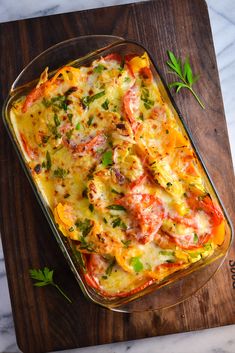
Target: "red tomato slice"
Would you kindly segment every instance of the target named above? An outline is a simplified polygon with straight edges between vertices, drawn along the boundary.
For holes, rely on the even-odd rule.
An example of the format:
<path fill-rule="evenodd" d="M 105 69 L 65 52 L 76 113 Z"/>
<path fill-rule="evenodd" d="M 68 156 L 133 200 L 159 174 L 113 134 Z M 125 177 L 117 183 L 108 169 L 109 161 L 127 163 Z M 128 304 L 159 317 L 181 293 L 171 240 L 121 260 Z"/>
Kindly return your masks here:
<path fill-rule="evenodd" d="M 126 55 L 125 56 L 125 62 L 128 62 L 138 55 L 134 54 L 128 54 Z"/>
<path fill-rule="evenodd" d="M 88 274 L 90 273 L 85 273 L 84 276 L 87 283 L 90 287 L 97 289 L 99 289 L 99 285 L 92 276 L 93 275 Z"/>
<path fill-rule="evenodd" d="M 143 78 L 143 79 L 152 81 L 153 79 L 153 77 L 151 69 L 148 67 L 143 67 L 145 68 L 141 68 L 139 72 L 140 76 L 144 77 Z"/>
<path fill-rule="evenodd" d="M 42 84 L 37 88 L 34 88 L 26 97 L 26 98 L 22 107 L 22 113 L 26 113 L 28 109 L 36 101 L 41 98 L 44 94 L 45 89 L 46 87 L 46 83 Z"/>
<path fill-rule="evenodd" d="M 114 60 L 121 64 L 122 60 L 122 58 L 120 54 L 116 53 L 112 53 L 107 55 L 103 58 L 105 61 L 110 61 Z"/>
<path fill-rule="evenodd" d="M 100 147 L 104 145 L 106 141 L 106 137 L 102 133 L 98 133 L 95 137 L 91 138 L 89 141 L 78 144 L 75 143 L 77 142 L 70 140 L 68 143 L 67 139 L 64 139 L 65 146 L 66 145 L 68 145 L 72 149 L 74 153 L 81 153 L 81 154 L 85 153 L 96 152 Z"/>
<path fill-rule="evenodd" d="M 23 146 L 24 149 L 29 158 L 33 159 L 33 160 L 37 158 L 38 157 L 38 153 L 37 153 L 36 149 L 35 149 L 31 147 L 26 139 L 25 135 L 22 133 L 20 133 L 20 135 Z"/>
<path fill-rule="evenodd" d="M 131 194 L 127 194 L 115 203 L 125 206 L 124 207 L 128 210 L 132 216 L 133 220 L 133 230 L 128 230 L 139 242 L 144 244 L 152 240 L 162 224 L 163 219 L 165 216 L 165 211 L 163 207 L 162 202 L 156 197 L 154 195 L 137 193 L 133 193 Z"/>
<path fill-rule="evenodd" d="M 140 123 L 135 119 L 139 116 L 140 110 L 139 111 L 140 103 L 140 98 L 138 86 L 134 84 L 126 93 L 124 96 L 123 100 L 124 110 L 126 117 L 129 121 L 131 125 L 134 132 L 136 131 Z"/>
<path fill-rule="evenodd" d="M 210 218 L 212 226 L 217 226 L 221 223 L 224 218 L 223 215 L 219 209 L 215 206 L 214 205 L 212 199 L 208 196 L 202 197 L 191 194 L 188 198 L 187 201 L 189 205 L 192 209 L 197 211 L 199 210 L 203 210 Z"/>
<path fill-rule="evenodd" d="M 138 179 L 133 181 L 129 186 L 130 190 L 132 190 L 141 185 L 145 182 L 148 176 L 146 174 L 142 174 Z"/>
<path fill-rule="evenodd" d="M 213 226 L 217 226 L 221 223 L 224 218 L 223 215 L 220 210 L 216 207 L 214 205 L 210 197 L 208 195 L 201 200 L 199 202 L 199 207 L 201 207 L 205 213 L 207 213 L 209 217 L 210 215 L 211 221 Z"/>

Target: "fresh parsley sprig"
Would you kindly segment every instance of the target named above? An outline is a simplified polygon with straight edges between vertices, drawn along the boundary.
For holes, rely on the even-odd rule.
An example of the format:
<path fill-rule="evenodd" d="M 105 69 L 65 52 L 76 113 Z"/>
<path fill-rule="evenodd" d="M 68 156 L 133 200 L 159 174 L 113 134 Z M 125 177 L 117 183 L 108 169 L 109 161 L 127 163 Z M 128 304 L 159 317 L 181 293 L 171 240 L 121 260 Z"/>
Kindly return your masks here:
<path fill-rule="evenodd" d="M 34 283 L 34 286 L 39 287 L 48 286 L 46 285 L 51 285 L 57 289 L 63 296 L 67 300 L 71 303 L 73 302 L 70 299 L 58 285 L 54 282 L 53 277 L 54 271 L 46 267 L 43 268 L 45 269 L 30 269 L 29 272 L 30 276 L 32 279 L 38 281 Z"/>
<path fill-rule="evenodd" d="M 167 52 L 169 59 L 166 63 L 170 69 L 171 72 L 176 74 L 181 80 L 181 82 L 177 81 L 169 84 L 169 88 L 173 88 L 174 86 L 176 89 L 177 94 L 181 88 L 187 88 L 193 95 L 202 108 L 205 109 L 205 107 L 194 90 L 193 91 L 192 85 L 199 79 L 199 75 L 194 76 L 190 65 L 189 58 L 187 57 L 183 65 L 180 58 L 176 58 L 172 51 L 168 51 Z"/>

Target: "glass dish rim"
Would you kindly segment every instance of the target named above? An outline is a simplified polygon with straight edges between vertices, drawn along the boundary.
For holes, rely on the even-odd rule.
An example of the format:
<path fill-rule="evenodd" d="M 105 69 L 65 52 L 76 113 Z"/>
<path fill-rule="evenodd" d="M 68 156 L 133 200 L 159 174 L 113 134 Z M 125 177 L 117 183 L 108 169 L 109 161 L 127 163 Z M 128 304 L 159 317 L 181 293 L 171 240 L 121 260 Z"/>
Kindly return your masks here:
<path fill-rule="evenodd" d="M 58 243 L 72 270 L 73 271 L 83 293 L 90 301 L 108 309 L 115 311 L 124 311 L 122 310 L 118 310 L 118 307 L 111 307 L 96 300 L 88 291 L 85 284 L 82 282 L 84 281 L 79 274 L 71 257 L 67 250 L 65 245 L 61 239 L 61 236 L 56 227 L 50 214 L 50 210 L 46 204 L 43 201 L 37 190 L 35 183 L 28 169 L 17 145 L 17 144 L 9 130 L 7 123 L 6 113 L 8 105 L 11 101 L 12 95 L 18 88 L 13 89 L 17 82 L 31 65 L 42 56 L 62 45 L 81 39 L 93 37 L 101 38 L 102 37 L 118 39 L 116 41 L 108 45 L 93 51 L 70 62 L 69 65 L 77 61 L 82 61 L 87 58 L 92 57 L 108 49 L 114 48 L 120 44 L 133 44 L 140 47 L 147 52 L 154 67 L 161 80 L 168 97 L 180 120 L 189 138 L 191 144 L 201 164 L 221 208 L 223 212 L 231 232 L 230 241 L 225 253 L 222 258 L 220 263 L 215 272 L 219 269 L 228 253 L 229 249 L 231 246 L 234 236 L 233 226 L 221 199 L 206 167 L 197 147 L 194 142 L 191 132 L 188 128 L 186 123 L 174 99 L 171 94 L 163 76 L 160 71 L 153 56 L 149 50 L 139 42 L 133 40 L 125 39 L 121 37 L 106 35 L 88 35 L 86 36 L 78 36 L 58 43 L 48 48 L 35 57 L 27 64 L 16 78 L 11 86 L 8 96 L 4 102 L 2 112 L 4 124 L 12 141 L 22 166 L 31 185 L 42 209 Z M 173 306 L 187 299 L 197 291 L 200 287 L 187 297 L 176 303 L 168 306 L 167 307 Z M 213 273 L 208 280 L 215 274 Z M 34 80 L 29 82 L 30 83 L 34 82 Z M 202 265 L 198 270 L 204 266 Z M 179 279 L 174 282 L 175 284 Z M 144 298 L 145 294 L 141 297 Z"/>

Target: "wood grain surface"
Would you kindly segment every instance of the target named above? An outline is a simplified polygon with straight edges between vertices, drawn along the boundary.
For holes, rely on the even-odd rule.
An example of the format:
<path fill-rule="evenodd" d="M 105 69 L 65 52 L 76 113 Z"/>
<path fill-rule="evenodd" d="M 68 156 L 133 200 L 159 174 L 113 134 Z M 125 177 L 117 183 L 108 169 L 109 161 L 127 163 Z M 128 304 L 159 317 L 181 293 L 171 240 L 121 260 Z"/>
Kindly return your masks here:
<path fill-rule="evenodd" d="M 207 328 L 235 323 L 234 300 L 235 294 L 229 260 L 235 260 L 235 251 L 233 246 L 223 266 L 210 282 L 194 296 L 185 302 L 170 309 L 159 312 L 132 314 L 113 313 L 89 303 L 84 298 L 60 250 L 35 197 L 1 121 L 0 130 L 0 198 L 1 232 L 18 343 L 22 351 L 35 353 L 86 346 Z M 0 63 L 1 83 L 0 96 L 2 104 L 14 79 L 27 63 L 39 53 L 57 42 L 80 35 L 91 34 L 114 34 L 139 41 L 153 53 L 164 76 L 169 83 L 172 78 L 165 65 L 167 48 L 173 50 L 178 56 L 185 57 L 189 53 L 195 72 L 202 74 L 196 88 L 206 105 L 204 112 L 191 95 L 183 89 L 175 98 L 178 105 L 190 129 L 232 220 L 235 214 L 234 179 L 229 144 L 209 19 L 206 4 L 201 0 L 158 0 L 148 2 L 100 9 L 13 22 L 0 25 Z M 52 288 L 34 288 L 28 274 L 29 268 L 39 268 L 46 265 L 56 270 L 56 279 L 73 300 L 73 304 L 69 304 Z"/>

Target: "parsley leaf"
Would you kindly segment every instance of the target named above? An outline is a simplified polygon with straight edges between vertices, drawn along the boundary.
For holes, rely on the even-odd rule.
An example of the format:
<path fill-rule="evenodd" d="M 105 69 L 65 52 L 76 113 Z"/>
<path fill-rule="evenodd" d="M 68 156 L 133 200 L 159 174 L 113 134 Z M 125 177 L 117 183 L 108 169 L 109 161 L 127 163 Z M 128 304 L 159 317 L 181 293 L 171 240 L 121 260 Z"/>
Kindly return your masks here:
<path fill-rule="evenodd" d="M 143 268 L 144 268 L 142 263 L 139 257 L 132 257 L 130 261 L 130 264 L 133 268 L 135 272 L 139 272 L 143 270 Z"/>
<path fill-rule="evenodd" d="M 105 272 L 106 274 L 106 275 L 110 276 L 112 272 L 114 266 L 116 262 L 115 256 L 112 261 L 110 263 Z"/>
<path fill-rule="evenodd" d="M 99 65 L 95 67 L 93 71 L 97 73 L 102 73 L 102 72 L 105 68 L 105 66 L 101 64 L 99 64 Z"/>
<path fill-rule="evenodd" d="M 90 252 L 94 252 L 94 244 L 91 242 L 87 242 L 85 238 L 84 237 L 83 235 L 81 238 L 80 236 L 80 242 L 81 242 L 80 246 L 79 246 L 81 250 L 84 249 Z"/>
<path fill-rule="evenodd" d="M 95 100 L 100 98 L 105 95 L 105 91 L 102 91 L 94 95 L 90 96 L 86 96 L 81 99 L 82 104 L 86 107 L 89 107 L 90 103 L 94 102 Z"/>
<path fill-rule="evenodd" d="M 107 206 L 106 208 L 111 210 L 115 210 L 126 211 L 126 208 L 121 205 L 114 204 L 114 205 Z"/>
<path fill-rule="evenodd" d="M 123 244 L 125 248 L 129 248 L 130 244 L 131 244 L 131 240 L 121 240 L 121 241 Z"/>
<path fill-rule="evenodd" d="M 60 121 L 57 114 L 55 112 L 54 117 L 54 122 L 56 127 L 58 127 L 60 125 Z"/>
<path fill-rule="evenodd" d="M 55 171 L 54 169 L 54 176 L 59 178 L 63 178 L 62 179 L 66 177 L 68 173 L 68 170 L 66 170 L 62 168 L 58 167 Z"/>
<path fill-rule="evenodd" d="M 38 282 L 34 282 L 34 286 L 39 287 L 50 285 L 54 286 L 71 304 L 72 302 L 59 286 L 54 282 L 53 277 L 54 271 L 46 267 L 43 268 L 45 269 L 30 269 L 29 272 L 30 278 Z"/>
<path fill-rule="evenodd" d="M 186 58 L 184 65 L 182 62 L 180 58 L 176 58 L 172 51 L 167 51 L 168 56 L 169 60 L 166 63 L 170 69 L 170 72 L 175 74 L 179 77 L 181 81 L 177 81 L 172 83 L 168 85 L 170 89 L 171 88 L 175 87 L 176 89 L 176 93 L 178 93 L 179 92 L 181 88 L 187 88 L 193 95 L 202 108 L 205 109 L 204 105 L 201 101 L 198 96 L 192 88 L 192 85 L 199 79 L 198 75 L 194 76 L 190 65 L 189 58 Z"/>
<path fill-rule="evenodd" d="M 109 101 L 107 98 L 101 105 L 104 110 L 108 110 L 109 108 Z"/>
<path fill-rule="evenodd" d="M 47 150 L 46 155 L 46 162 L 45 167 L 46 165 L 46 169 L 48 172 L 51 168 L 52 163 L 51 160 L 50 154 Z"/>
<path fill-rule="evenodd" d="M 94 118 L 94 116 L 89 116 L 87 124 L 89 127 L 91 125 Z"/>
<path fill-rule="evenodd" d="M 76 130 L 80 130 L 81 126 L 80 122 L 78 122 L 75 128 Z"/>
<path fill-rule="evenodd" d="M 93 226 L 92 222 L 88 219 L 83 220 L 85 221 L 77 220 L 75 224 L 75 225 L 81 232 L 83 237 L 86 237 L 90 232 Z"/>
<path fill-rule="evenodd" d="M 105 152 L 102 157 L 102 164 L 105 168 L 106 167 L 113 164 L 112 156 L 112 152 L 113 151 L 109 150 Z"/>

